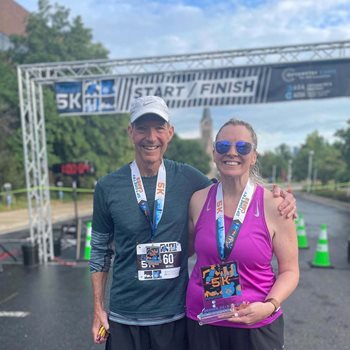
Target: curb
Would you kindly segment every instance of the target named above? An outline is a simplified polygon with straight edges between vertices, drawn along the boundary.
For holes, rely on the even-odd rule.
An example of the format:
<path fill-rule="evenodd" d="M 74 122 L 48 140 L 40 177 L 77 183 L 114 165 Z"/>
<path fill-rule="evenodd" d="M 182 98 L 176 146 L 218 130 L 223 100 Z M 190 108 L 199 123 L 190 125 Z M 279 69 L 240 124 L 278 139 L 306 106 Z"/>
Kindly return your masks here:
<path fill-rule="evenodd" d="M 293 194 L 295 195 L 296 199 L 301 198 L 309 200 L 316 203 L 325 204 L 350 212 L 350 204 L 348 203 L 329 198 L 316 195 L 304 192 L 299 192 L 295 191 Z"/>

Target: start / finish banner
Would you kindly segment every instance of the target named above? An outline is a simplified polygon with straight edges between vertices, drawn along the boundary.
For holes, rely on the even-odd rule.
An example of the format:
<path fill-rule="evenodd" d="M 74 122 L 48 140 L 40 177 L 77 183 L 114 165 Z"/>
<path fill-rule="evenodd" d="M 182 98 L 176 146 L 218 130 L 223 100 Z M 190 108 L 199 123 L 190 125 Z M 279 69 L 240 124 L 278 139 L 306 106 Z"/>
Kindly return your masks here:
<path fill-rule="evenodd" d="M 301 63 L 221 68 L 197 70 L 193 71 L 150 73 L 111 77 L 98 79 L 87 78 L 82 80 L 59 82 L 55 83 L 55 88 L 57 108 L 60 115 L 83 115 L 121 113 L 128 112 L 131 101 L 139 96 L 154 95 L 161 96 L 167 103 L 170 108 L 179 108 L 213 106 L 236 105 L 317 99 L 350 96 L 350 60 L 343 59 Z"/>

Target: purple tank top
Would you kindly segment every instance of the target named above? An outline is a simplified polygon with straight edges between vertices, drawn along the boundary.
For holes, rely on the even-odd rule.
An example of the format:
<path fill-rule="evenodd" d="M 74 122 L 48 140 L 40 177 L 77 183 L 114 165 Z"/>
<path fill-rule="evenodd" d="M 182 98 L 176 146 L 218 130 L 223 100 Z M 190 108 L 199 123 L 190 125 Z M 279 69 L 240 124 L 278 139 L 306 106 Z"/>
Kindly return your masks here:
<path fill-rule="evenodd" d="M 271 238 L 266 223 L 264 213 L 264 188 L 258 185 L 256 189 L 234 247 L 226 261 L 237 261 L 242 291 L 242 300 L 251 302 L 258 301 L 264 301 L 268 293 L 276 280 L 271 263 L 273 256 L 273 248 Z M 203 289 L 201 275 L 201 267 L 221 263 L 217 250 L 215 218 L 215 212 L 217 184 L 210 188 L 206 201 L 203 207 L 195 227 L 195 251 L 197 256 L 197 260 L 190 277 L 186 298 L 186 316 L 194 320 L 198 320 L 197 315 L 203 310 Z M 257 328 L 271 323 L 282 314 L 281 310 L 275 314 L 251 326 L 224 321 L 216 323 L 213 325 L 240 328 Z M 225 216 L 225 225 L 226 231 L 232 222 L 232 218 Z"/>

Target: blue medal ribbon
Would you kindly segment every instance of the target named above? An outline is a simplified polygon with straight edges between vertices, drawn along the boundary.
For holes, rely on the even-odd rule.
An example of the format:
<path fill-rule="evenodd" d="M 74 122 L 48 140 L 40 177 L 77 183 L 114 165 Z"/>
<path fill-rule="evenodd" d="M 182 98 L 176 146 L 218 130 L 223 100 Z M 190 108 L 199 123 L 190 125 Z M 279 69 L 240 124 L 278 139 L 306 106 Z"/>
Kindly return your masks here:
<path fill-rule="evenodd" d="M 216 199 L 216 227 L 217 247 L 220 258 L 223 262 L 227 259 L 231 252 L 235 244 L 239 232 L 242 225 L 244 221 L 245 216 L 254 193 L 254 185 L 249 178 L 248 181 L 242 194 L 231 224 L 227 234 L 225 234 L 224 207 L 224 203 L 222 185 L 220 181 L 217 186 Z"/>
<path fill-rule="evenodd" d="M 149 207 L 141 175 L 138 167 L 136 161 L 134 161 L 130 164 L 131 172 L 131 176 L 135 194 L 139 207 L 145 216 L 151 227 L 151 242 L 153 239 L 162 216 L 164 208 L 165 195 L 166 187 L 166 171 L 163 160 L 158 171 L 155 195 L 154 205 L 153 218 L 151 218 Z"/>

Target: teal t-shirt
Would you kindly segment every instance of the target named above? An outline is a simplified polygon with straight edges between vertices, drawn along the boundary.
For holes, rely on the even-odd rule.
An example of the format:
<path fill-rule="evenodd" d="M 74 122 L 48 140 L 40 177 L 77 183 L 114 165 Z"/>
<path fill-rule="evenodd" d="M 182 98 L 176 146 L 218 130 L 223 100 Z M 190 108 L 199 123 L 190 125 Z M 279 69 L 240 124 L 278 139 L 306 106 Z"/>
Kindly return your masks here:
<path fill-rule="evenodd" d="M 182 247 L 180 275 L 172 279 L 142 281 L 138 280 L 136 256 L 136 245 L 151 242 L 151 231 L 150 224 L 140 209 L 137 202 L 131 179 L 130 165 L 126 165 L 114 172 L 100 179 L 96 186 L 94 197 L 94 204 L 92 230 L 92 246 L 90 266 L 92 272 L 99 271 L 108 271 L 113 246 L 114 251 L 113 276 L 110 293 L 110 302 L 109 307 L 111 312 L 132 318 L 142 318 L 165 317 L 179 314 L 184 312 L 185 293 L 188 280 L 187 222 L 189 200 L 194 192 L 209 185 L 210 181 L 200 172 L 189 165 L 165 159 L 164 163 L 166 170 L 166 188 L 164 210 L 153 240 L 155 242 L 180 242 Z M 142 178 L 150 210 L 152 216 L 157 176 Z"/>

